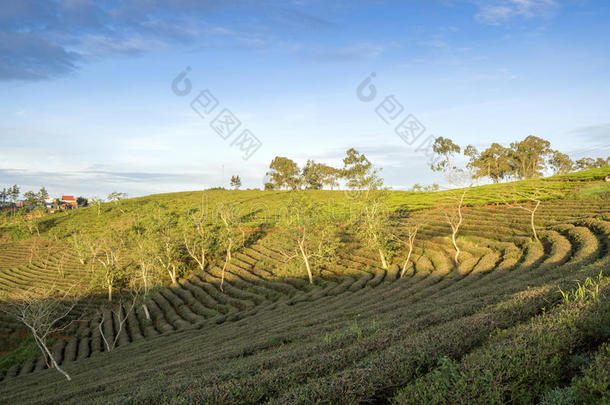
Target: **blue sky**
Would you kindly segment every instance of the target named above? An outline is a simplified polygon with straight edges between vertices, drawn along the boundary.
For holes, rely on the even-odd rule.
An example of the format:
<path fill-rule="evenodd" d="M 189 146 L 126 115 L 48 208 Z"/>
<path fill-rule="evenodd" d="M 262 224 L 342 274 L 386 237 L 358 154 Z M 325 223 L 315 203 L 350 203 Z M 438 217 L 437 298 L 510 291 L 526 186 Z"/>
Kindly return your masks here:
<path fill-rule="evenodd" d="M 610 4 L 605 1 L 569 0 L 520 0 L 338 1 L 296 0 L 292 1 L 140 0 L 97 2 L 86 0 L 4 1 L 0 10 L 0 187 L 16 183 L 24 190 L 45 186 L 54 194 L 105 195 L 114 190 L 136 195 L 228 185 L 230 175 L 240 174 L 245 187 L 261 187 L 270 160 L 277 155 L 289 157 L 302 164 L 309 158 L 340 166 L 345 150 L 352 146 L 366 154 L 382 170 L 387 185 L 400 189 L 419 183 L 446 182 L 442 175 L 429 171 L 426 155 L 394 134 L 395 121 L 387 125 L 376 113 L 377 106 L 390 95 L 405 108 L 401 117 L 412 114 L 427 128 L 421 140 L 431 135 L 449 137 L 462 146 L 473 144 L 482 149 L 494 141 L 507 144 L 531 134 L 551 140 L 553 147 L 569 153 L 573 158 L 610 156 Z M 227 140 L 221 138 L 209 124 L 226 107 L 242 124 Z M 216 98 L 219 106 L 203 119 L 191 107 L 191 101 L 206 89 Z M 263 144 L 248 160 L 233 142 L 245 128 Z M 377 97 L 369 103 L 357 98 L 356 88 L 373 72 Z M 172 81 L 189 66 L 190 94 L 178 97 L 172 90 Z"/>

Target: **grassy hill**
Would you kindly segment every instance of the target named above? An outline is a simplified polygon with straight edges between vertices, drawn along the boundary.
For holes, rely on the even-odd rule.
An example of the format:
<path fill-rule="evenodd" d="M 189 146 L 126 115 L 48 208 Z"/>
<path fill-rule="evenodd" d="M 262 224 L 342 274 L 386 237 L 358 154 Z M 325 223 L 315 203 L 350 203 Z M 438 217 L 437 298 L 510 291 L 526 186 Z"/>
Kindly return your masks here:
<path fill-rule="evenodd" d="M 607 403 L 610 366 L 610 283 L 607 274 L 610 263 L 610 187 L 600 180 L 610 172 L 610 167 L 562 176 L 471 188 L 465 196 L 464 220 L 457 240 L 463 255 L 455 266 L 448 222 L 439 207 L 453 194 L 452 190 L 434 193 L 391 192 L 384 207 L 392 213 L 408 211 L 427 220 L 419 232 L 407 273 L 400 279 L 399 270 L 408 253 L 404 247 L 398 250 L 389 269 L 382 268 L 374 250 L 357 240 L 346 223 L 361 196 L 337 191 L 301 191 L 322 204 L 319 209 L 331 211 L 345 243 L 333 262 L 317 270 L 312 285 L 301 267 L 289 266 L 281 250 L 282 241 L 274 233 L 291 192 L 237 191 L 216 190 L 155 195 L 43 217 L 37 220 L 46 255 L 31 256 L 32 239 L 8 219 L 0 227 L 0 291 L 13 291 L 38 283 L 87 283 L 91 270 L 77 260 L 66 241 L 73 233 L 122 226 L 152 205 L 179 213 L 203 205 L 212 211 L 219 201 L 237 203 L 246 228 L 260 230 L 260 236 L 234 254 L 221 290 L 221 262 L 214 260 L 204 272 L 192 269 L 174 285 L 159 286 L 146 298 L 151 317 L 149 321 L 140 307 L 129 315 L 123 329 L 107 310 L 95 311 L 104 296 L 92 296 L 77 309 L 83 317 L 65 336 L 57 336 L 52 348 L 60 364 L 74 379 L 68 383 L 46 365 L 14 322 L 0 317 L 0 331 L 10 352 L 0 358 L 0 402 L 5 403 L 351 403 L 355 402 L 404 403 Z M 542 201 L 536 217 L 540 240 L 532 239 L 529 213 L 504 205 L 506 195 L 536 191 Z M 100 332 L 101 317 L 105 336 L 117 336 L 118 347 L 110 352 L 105 351 Z M 404 235 L 408 217 L 396 216 L 395 233 Z"/>

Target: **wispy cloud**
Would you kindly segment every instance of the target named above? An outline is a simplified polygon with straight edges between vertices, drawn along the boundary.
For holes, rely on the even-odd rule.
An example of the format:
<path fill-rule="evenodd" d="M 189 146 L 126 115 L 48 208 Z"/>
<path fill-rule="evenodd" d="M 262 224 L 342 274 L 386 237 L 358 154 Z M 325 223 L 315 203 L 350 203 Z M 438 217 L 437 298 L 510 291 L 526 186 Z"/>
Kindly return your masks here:
<path fill-rule="evenodd" d="M 554 0 L 494 0 L 492 1 L 478 2 L 479 10 L 475 17 L 478 21 L 487 24 L 497 25 L 505 23 L 513 19 L 519 18 L 528 19 L 538 17 L 547 17 L 553 14 L 558 5 Z"/>
<path fill-rule="evenodd" d="M 324 61 L 344 61 L 375 58 L 381 55 L 386 49 L 385 45 L 368 42 L 359 42 L 361 43 L 352 44 L 342 47 L 329 48 L 313 50 L 297 48 L 297 51 L 303 53 L 307 53 L 311 58 Z"/>
<path fill-rule="evenodd" d="M 202 45 L 219 36 L 239 47 L 258 48 L 266 46 L 271 35 L 267 29 L 270 25 L 298 30 L 317 30 L 333 26 L 324 20 L 299 9 L 297 4 L 288 9 L 280 0 L 268 0 L 254 3 L 246 0 L 225 1 L 219 0 L 165 0 L 153 1 L 129 0 L 104 4 L 90 0 L 21 0 L 13 2 L 5 2 L 0 9 L 0 80 L 45 80 L 75 72 L 84 63 L 113 56 L 129 56 L 178 44 L 202 49 Z M 240 18 L 240 33 L 222 28 L 211 28 L 211 15 L 228 11 L 232 18 Z M 275 37 L 282 39 L 276 32 Z"/>
<path fill-rule="evenodd" d="M 593 125 L 577 128 L 572 130 L 568 132 L 570 135 L 578 137 L 581 140 L 597 142 L 605 142 L 608 146 L 608 140 L 610 140 L 610 123 L 603 123 L 601 124 Z"/>

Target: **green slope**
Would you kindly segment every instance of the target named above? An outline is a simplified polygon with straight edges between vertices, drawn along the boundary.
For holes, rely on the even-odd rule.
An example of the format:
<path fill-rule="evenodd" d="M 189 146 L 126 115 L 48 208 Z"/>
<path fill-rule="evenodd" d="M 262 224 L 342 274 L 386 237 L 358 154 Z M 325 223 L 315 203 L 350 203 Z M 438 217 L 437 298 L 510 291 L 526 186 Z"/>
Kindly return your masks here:
<path fill-rule="evenodd" d="M 610 265 L 610 203 L 607 198 L 608 187 L 600 181 L 610 168 L 517 183 L 517 190 L 545 187 L 546 196 L 537 217 L 542 242 L 531 240 L 527 213 L 500 205 L 499 192 L 513 186 L 504 184 L 472 188 L 459 243 L 464 253 L 458 268 L 451 263 L 452 250 L 442 213 L 432 210 L 416 244 L 412 265 L 405 278 L 398 278 L 396 265 L 385 271 L 378 265 L 376 255 L 365 246 L 352 245 L 342 251 L 336 262 L 317 275 L 312 287 L 302 275 L 282 272 L 283 258 L 268 237 L 239 252 L 228 270 L 224 291 L 220 291 L 218 267 L 182 280 L 178 286 L 160 288 L 148 299 L 153 321 L 147 321 L 140 310 L 132 314 L 119 337 L 118 349 L 105 353 L 98 332 L 99 314 L 78 326 L 69 338 L 53 344 L 62 367 L 74 377 L 70 384 L 36 357 L 7 368 L 0 383 L 0 403 L 290 403 L 378 401 L 448 403 L 529 403 L 569 395 L 577 402 L 601 403 L 608 399 L 607 380 L 602 371 L 607 358 L 605 342 L 610 338 L 610 286 L 605 275 Z M 151 201 L 162 201 L 169 209 L 184 210 L 201 202 L 201 191 L 151 196 L 105 205 L 101 216 L 94 207 L 55 217 L 45 233 L 67 234 L 77 226 L 101 227 L 119 223 L 126 214 Z M 251 209 L 265 203 L 271 211 L 287 201 L 288 192 L 208 191 L 208 202 L 231 199 Z M 9 288 L 32 277 L 10 265 L 19 261 L 18 243 L 7 244 L 0 263 L 0 280 Z M 443 200 L 445 193 L 392 192 L 392 207 L 429 207 Z M 308 192 L 323 202 L 333 197 L 332 209 L 342 212 L 349 199 L 340 192 Z M 401 263 L 407 253 L 401 249 L 393 263 Z M 116 325 L 103 324 L 109 334 L 117 333 Z M 259 224 L 263 215 L 251 218 L 251 225 Z"/>

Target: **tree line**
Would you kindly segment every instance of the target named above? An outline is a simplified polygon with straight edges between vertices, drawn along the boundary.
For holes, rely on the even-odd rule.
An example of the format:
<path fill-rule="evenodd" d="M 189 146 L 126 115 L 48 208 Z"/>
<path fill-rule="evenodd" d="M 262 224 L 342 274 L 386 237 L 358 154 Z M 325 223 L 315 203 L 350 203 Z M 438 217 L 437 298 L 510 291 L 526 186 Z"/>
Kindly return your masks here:
<path fill-rule="evenodd" d="M 473 145 L 461 147 L 448 138 L 437 137 L 432 146 L 435 156 L 430 166 L 431 170 L 445 173 L 448 177 L 450 185 L 454 184 L 456 175 L 466 173 L 470 179 L 478 180 L 486 177 L 489 182 L 498 183 L 502 181 L 537 178 L 543 176 L 549 169 L 555 174 L 564 174 L 574 171 L 602 167 L 610 164 L 610 157 L 597 159 L 585 157 L 574 161 L 566 154 L 551 148 L 551 143 L 547 140 L 531 135 L 520 141 L 511 142 L 508 147 L 495 142 L 481 152 Z M 337 168 L 309 159 L 301 169 L 296 162 L 286 157 L 278 156 L 273 159 L 266 174 L 268 179 L 264 186 L 265 190 L 335 189 L 343 182 L 349 189 L 377 189 L 381 186 L 380 169 L 375 167 L 364 154 L 350 147 L 343 161 L 343 167 Z M 423 186 L 416 184 L 412 191 L 438 191 L 438 185 Z M 467 160 L 465 169 L 458 167 L 456 163 L 462 154 Z M 236 187 L 232 178 L 232 186 Z"/>
<path fill-rule="evenodd" d="M 308 160 L 303 168 L 299 168 L 298 164 L 289 158 L 277 156 L 272 161 L 266 174 L 268 179 L 264 186 L 265 190 L 280 190 L 285 189 L 289 190 L 308 189 L 318 190 L 326 188 L 333 190 L 339 186 L 342 179 L 346 186 L 353 189 L 377 189 L 381 186 L 380 169 L 375 167 L 365 155 L 350 147 L 346 152 L 342 168 L 336 168 L 323 163 L 318 163 L 313 160 Z"/>
<path fill-rule="evenodd" d="M 431 164 L 430 168 L 434 171 L 441 171 L 447 173 L 450 185 L 452 182 L 454 173 L 462 171 L 455 164 L 456 158 L 462 153 L 468 160 L 466 167 L 471 178 L 476 180 L 485 178 L 496 183 L 506 180 L 530 179 L 543 176 L 545 171 L 552 170 L 553 174 L 564 174 L 574 171 L 602 167 L 610 164 L 610 158 L 584 158 L 574 161 L 566 154 L 551 148 L 551 143 L 547 140 L 531 135 L 520 141 L 512 142 L 507 148 L 498 143 L 493 143 L 487 148 L 480 152 L 471 144 L 462 149 L 449 138 L 437 137 L 433 145 L 433 149 L 438 159 Z"/>

